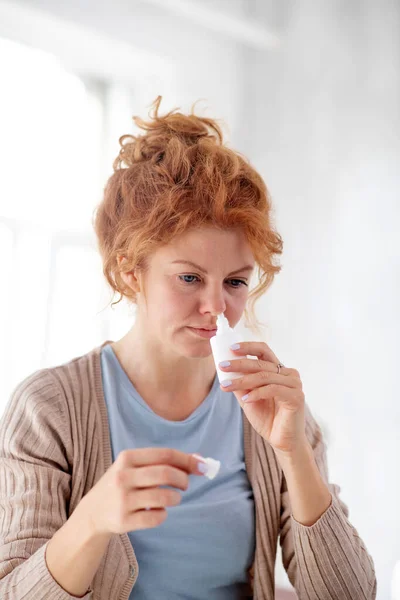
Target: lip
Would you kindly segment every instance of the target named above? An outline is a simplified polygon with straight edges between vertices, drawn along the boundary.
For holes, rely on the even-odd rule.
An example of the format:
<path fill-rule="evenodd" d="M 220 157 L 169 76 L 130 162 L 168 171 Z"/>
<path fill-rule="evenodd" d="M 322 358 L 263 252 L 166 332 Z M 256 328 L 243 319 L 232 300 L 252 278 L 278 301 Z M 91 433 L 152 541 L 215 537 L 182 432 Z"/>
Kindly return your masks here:
<path fill-rule="evenodd" d="M 213 329 L 206 329 L 189 327 L 187 328 L 193 331 L 193 332 L 201 337 L 210 339 L 212 337 L 216 334 L 217 328 Z"/>

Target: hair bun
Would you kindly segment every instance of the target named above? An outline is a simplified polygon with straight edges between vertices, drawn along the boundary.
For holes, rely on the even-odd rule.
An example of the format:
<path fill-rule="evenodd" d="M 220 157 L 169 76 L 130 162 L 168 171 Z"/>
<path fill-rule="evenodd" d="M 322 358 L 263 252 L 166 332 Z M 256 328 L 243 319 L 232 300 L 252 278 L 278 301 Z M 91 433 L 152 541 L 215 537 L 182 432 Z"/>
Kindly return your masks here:
<path fill-rule="evenodd" d="M 144 161 L 150 161 L 156 163 L 161 161 L 170 142 L 175 139 L 189 147 L 198 143 L 201 138 L 206 138 L 218 144 L 223 144 L 222 132 L 216 121 L 194 115 L 194 104 L 191 114 L 187 115 L 177 112 L 177 107 L 163 116 L 157 114 L 163 96 L 159 95 L 152 105 L 149 114 L 151 120 L 147 121 L 138 116 L 131 117 L 135 124 L 147 133 L 136 135 L 127 134 L 119 137 L 120 151 L 113 164 L 114 171 L 120 168 L 124 162 L 127 168 Z"/>

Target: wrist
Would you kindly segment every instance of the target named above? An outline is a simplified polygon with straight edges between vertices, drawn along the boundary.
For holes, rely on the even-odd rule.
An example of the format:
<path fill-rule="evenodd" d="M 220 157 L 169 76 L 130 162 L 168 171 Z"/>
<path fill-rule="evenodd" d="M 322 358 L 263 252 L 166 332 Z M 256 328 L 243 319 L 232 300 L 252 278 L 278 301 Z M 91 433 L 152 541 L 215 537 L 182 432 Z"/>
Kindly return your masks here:
<path fill-rule="evenodd" d="M 72 596 L 83 597 L 89 590 L 94 577 L 109 543 L 109 537 L 97 534 L 88 518 L 86 510 L 86 502 L 81 501 L 60 529 L 58 529 L 48 543 L 45 555 L 46 566 L 56 583 Z"/>
<path fill-rule="evenodd" d="M 316 462 L 311 444 L 308 441 L 297 446 L 296 451 L 278 455 L 278 460 L 282 469 L 286 482 L 290 500 L 293 518 L 299 523 L 306 526 L 310 526 L 314 524 L 329 507 L 332 502 L 332 495 L 327 486 L 320 473 Z"/>
<path fill-rule="evenodd" d="M 315 462 L 314 460 L 313 451 L 310 443 L 306 437 L 304 437 L 295 444 L 289 451 L 285 451 L 274 449 L 279 463 L 283 471 L 294 468 L 299 465 L 304 466 L 305 463 Z"/>
<path fill-rule="evenodd" d="M 95 520 L 93 512 L 88 497 L 84 496 L 79 503 L 71 516 L 74 520 L 81 528 L 83 535 L 89 543 L 90 542 L 94 541 L 107 543 L 113 534 L 100 530 Z"/>

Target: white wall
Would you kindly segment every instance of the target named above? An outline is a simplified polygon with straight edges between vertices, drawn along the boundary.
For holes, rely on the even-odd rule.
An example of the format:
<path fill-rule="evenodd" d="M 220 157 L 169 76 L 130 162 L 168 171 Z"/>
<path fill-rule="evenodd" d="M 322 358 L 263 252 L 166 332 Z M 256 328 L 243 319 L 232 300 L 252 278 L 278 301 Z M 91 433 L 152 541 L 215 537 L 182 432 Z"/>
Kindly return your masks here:
<path fill-rule="evenodd" d="M 376 563 L 379 600 L 389 599 L 391 571 L 400 556 L 399 471 L 397 462 L 400 455 L 399 361 L 400 251 L 399 233 L 400 149 L 400 6 L 390 2 L 348 3 L 302 1 L 295 4 L 279 54 L 257 56 L 247 77 L 258 93 L 249 96 L 248 129 L 255 134 L 246 139 L 246 148 L 269 184 L 275 202 L 277 219 L 285 239 L 284 268 L 268 295 L 260 303 L 260 312 L 269 316 L 271 338 L 283 363 L 295 366 L 301 371 L 309 404 L 328 431 L 331 479 L 341 485 L 343 498 L 349 504 L 351 521 L 356 525 Z"/>
<path fill-rule="evenodd" d="M 115 70 L 107 63 L 105 75 L 132 87 L 132 113 L 143 112 L 158 93 L 165 93 L 165 107 L 179 105 L 186 109 L 198 98 L 206 98 L 207 114 L 227 120 L 233 144 L 250 158 L 265 178 L 273 197 L 278 228 L 284 238 L 283 270 L 259 306 L 258 316 L 268 323 L 268 341 L 284 364 L 300 369 L 307 400 L 327 435 L 331 479 L 342 486 L 342 495 L 350 510 L 350 517 L 374 558 L 378 579 L 378 600 L 388 600 L 391 572 L 400 555 L 398 499 L 400 495 L 397 459 L 400 454 L 400 413 L 398 391 L 400 264 L 399 224 L 400 76 L 400 5 L 390 0 L 354 2 L 298 0 L 294 1 L 203 2 L 204 10 L 214 9 L 251 26 L 253 40 L 235 22 L 220 20 L 221 34 L 179 12 L 179 2 L 165 2 L 165 11 L 158 2 L 116 2 L 28 0 L 13 3 L 14 8 L 36 10 L 39 21 L 47 15 L 56 29 L 63 22 L 73 29 L 77 24 L 101 36 L 100 48 L 115 44 Z M 10 3 L 0 2 L 0 11 L 7 8 L 8 20 L 0 19 L 0 35 L 10 35 L 71 57 L 67 36 L 61 49 L 49 34 L 40 36 L 10 15 Z M 101 78 L 101 63 L 91 59 L 92 37 L 82 65 L 70 58 L 70 67 L 85 75 Z M 133 62 L 137 54 L 147 58 L 150 72 L 141 69 L 139 60 L 129 73 L 129 61 L 118 60 L 129 46 Z M 277 35 L 274 42 L 261 44 L 258 27 Z M 278 581 L 285 581 L 282 569 L 278 567 Z"/>

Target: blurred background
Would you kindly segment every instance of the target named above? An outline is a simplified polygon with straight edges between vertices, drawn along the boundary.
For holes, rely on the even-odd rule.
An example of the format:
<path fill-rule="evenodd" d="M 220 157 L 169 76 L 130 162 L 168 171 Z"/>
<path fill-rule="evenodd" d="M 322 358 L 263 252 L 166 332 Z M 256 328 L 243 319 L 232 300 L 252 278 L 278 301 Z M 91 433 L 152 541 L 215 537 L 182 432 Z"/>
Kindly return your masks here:
<path fill-rule="evenodd" d="M 285 365 L 299 369 L 307 401 L 326 435 L 331 480 L 340 485 L 350 516 L 375 561 L 378 583 L 378 600 L 392 598 L 391 581 L 396 562 L 400 560 L 400 473 L 399 317 L 400 297 L 400 3 L 395 0 L 192 0 L 68 0 L 35 0 L 0 2 L 0 414 L 16 384 L 35 370 L 67 361 L 106 341 L 121 338 L 131 325 L 133 316 L 124 302 L 110 309 L 111 291 L 106 287 L 90 221 L 119 150 L 118 137 L 135 131 L 132 115 L 147 116 L 150 104 L 162 94 L 161 113 L 179 106 L 186 113 L 198 98 L 197 113 L 224 120 L 228 144 L 246 155 L 263 176 L 272 195 L 276 225 L 284 240 L 283 269 L 268 292 L 256 305 L 258 318 L 267 324 L 267 341 Z M 291 588 L 278 556 L 276 574 L 279 587 Z"/>

